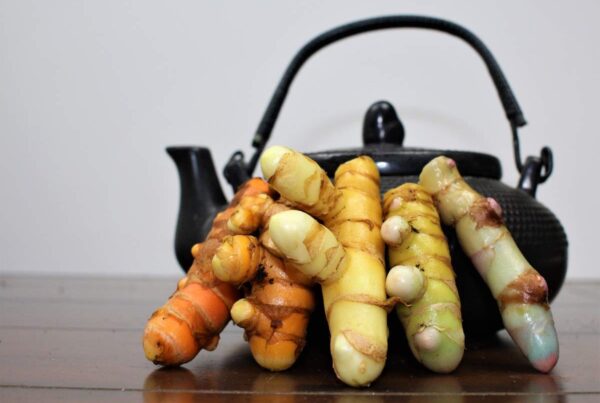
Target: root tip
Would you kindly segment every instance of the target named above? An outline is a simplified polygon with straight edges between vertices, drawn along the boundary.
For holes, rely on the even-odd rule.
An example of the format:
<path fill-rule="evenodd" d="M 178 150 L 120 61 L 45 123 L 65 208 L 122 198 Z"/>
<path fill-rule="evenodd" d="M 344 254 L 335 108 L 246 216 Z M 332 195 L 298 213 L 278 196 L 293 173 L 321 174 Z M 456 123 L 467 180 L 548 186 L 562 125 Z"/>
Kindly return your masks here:
<path fill-rule="evenodd" d="M 243 322 L 249 320 L 254 316 L 255 312 L 254 308 L 248 300 L 244 299 L 240 299 L 232 306 L 231 311 L 231 316 L 233 321 L 237 324 L 243 327 Z"/>
<path fill-rule="evenodd" d="M 532 362 L 532 365 L 539 371 L 543 373 L 548 373 L 553 369 L 556 364 L 558 360 L 558 354 L 556 353 L 551 353 L 551 354 L 542 359 L 537 360 Z"/>

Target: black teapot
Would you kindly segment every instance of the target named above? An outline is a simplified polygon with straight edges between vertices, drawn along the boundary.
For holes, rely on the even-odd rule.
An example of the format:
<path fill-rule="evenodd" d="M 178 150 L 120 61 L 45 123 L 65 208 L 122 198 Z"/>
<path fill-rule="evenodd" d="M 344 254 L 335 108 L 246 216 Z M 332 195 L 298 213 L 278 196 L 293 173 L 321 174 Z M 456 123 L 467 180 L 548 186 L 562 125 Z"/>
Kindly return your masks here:
<path fill-rule="evenodd" d="M 435 150 L 403 147 L 404 129 L 392 105 L 383 101 L 377 102 L 368 109 L 364 119 L 362 148 L 321 151 L 306 154 L 317 161 L 331 176 L 339 164 L 360 155 L 369 155 L 374 159 L 381 173 L 382 192 L 406 182 L 416 182 L 423 166 L 434 157 L 444 155 L 455 160 L 466 181 L 482 194 L 495 198 L 502 205 L 506 224 L 527 259 L 548 281 L 550 301 L 556 296 L 565 278 L 567 263 L 567 239 L 563 228 L 554 214 L 535 199 L 536 187 L 547 180 L 553 169 L 552 151 L 547 147 L 543 148 L 539 157 L 531 156 L 521 163 L 518 134 L 518 128 L 526 124 L 523 114 L 505 77 L 492 54 L 478 37 L 461 26 L 445 20 L 419 16 L 387 16 L 358 21 L 335 28 L 316 37 L 298 52 L 286 70 L 276 89 L 260 123 L 252 144 L 256 151 L 247 163 L 241 151 L 234 153 L 224 169 L 224 175 L 234 190 L 253 175 L 259 157 L 265 147 L 293 79 L 305 61 L 318 50 L 338 40 L 369 31 L 392 28 L 421 28 L 441 31 L 464 40 L 480 55 L 487 67 L 495 86 L 510 124 L 516 165 L 521 176 L 516 189 L 500 182 L 502 171 L 499 160 L 491 155 L 467 151 Z M 180 177 L 181 199 L 175 242 L 176 256 L 182 268 L 187 271 L 192 262 L 190 246 L 205 239 L 216 213 L 225 208 L 227 202 L 220 185 L 209 149 L 201 147 L 170 147 L 166 150 L 176 163 Z M 484 282 L 461 249 L 453 229 L 445 228 L 462 303 L 464 326 L 469 335 L 495 332 L 503 327 L 496 303 Z"/>

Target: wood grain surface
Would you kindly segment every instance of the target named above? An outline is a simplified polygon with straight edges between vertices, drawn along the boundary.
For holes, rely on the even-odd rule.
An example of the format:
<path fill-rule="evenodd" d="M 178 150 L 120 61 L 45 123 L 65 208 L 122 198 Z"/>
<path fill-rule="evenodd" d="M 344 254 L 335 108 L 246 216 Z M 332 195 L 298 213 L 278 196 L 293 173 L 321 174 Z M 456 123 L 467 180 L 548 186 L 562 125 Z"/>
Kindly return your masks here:
<path fill-rule="evenodd" d="M 23 277 L 2 275 L 0 279 L 0 402 L 27 401 L 70 401 L 219 402 L 223 401 L 324 402 L 400 401 L 405 402 L 600 402 L 600 282 L 568 282 L 552 305 L 560 341 L 560 357 L 557 367 L 547 376 L 532 369 L 504 331 L 486 339 L 472 340 L 467 336 L 467 350 L 461 366 L 451 375 L 438 375 L 424 369 L 413 359 L 397 326 L 391 326 L 389 358 L 384 373 L 369 389 L 352 389 L 340 383 L 333 374 L 328 349 L 328 335 L 320 312 L 312 324 L 310 342 L 295 366 L 283 373 L 270 373 L 255 364 L 239 329 L 231 325 L 225 329 L 216 352 L 200 352 L 196 359 L 181 368 L 161 369 L 146 361 L 141 346 L 141 335 L 146 319 L 173 291 L 177 279 L 136 279 L 53 277 Z"/>

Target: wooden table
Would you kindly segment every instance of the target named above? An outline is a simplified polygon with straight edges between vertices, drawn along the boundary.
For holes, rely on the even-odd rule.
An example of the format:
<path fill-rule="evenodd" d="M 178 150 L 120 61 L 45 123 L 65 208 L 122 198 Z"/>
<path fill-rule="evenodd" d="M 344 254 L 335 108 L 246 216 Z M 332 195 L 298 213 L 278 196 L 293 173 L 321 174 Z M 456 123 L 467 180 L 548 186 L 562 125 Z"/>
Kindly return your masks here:
<path fill-rule="evenodd" d="M 457 371 L 449 375 L 436 375 L 420 367 L 397 338 L 391 339 L 387 366 L 381 377 L 369 389 L 351 389 L 337 381 L 332 371 L 326 342 L 307 347 L 297 364 L 285 373 L 272 373 L 261 369 L 255 364 L 239 329 L 230 326 L 223 333 L 219 347 L 215 352 L 203 352 L 193 361 L 180 369 L 160 369 L 144 359 L 141 347 L 141 335 L 147 316 L 169 296 L 175 285 L 175 279 L 106 279 L 62 277 L 25 277 L 0 275 L 0 402 L 27 401 L 142 401 L 146 402 L 233 401 L 319 402 L 324 401 L 348 402 L 365 400 L 415 402 L 600 402 L 600 282 L 570 282 L 564 286 L 552 307 L 560 338 L 560 361 L 550 376 L 536 373 L 504 333 L 487 340 L 468 340 L 466 355 Z"/>

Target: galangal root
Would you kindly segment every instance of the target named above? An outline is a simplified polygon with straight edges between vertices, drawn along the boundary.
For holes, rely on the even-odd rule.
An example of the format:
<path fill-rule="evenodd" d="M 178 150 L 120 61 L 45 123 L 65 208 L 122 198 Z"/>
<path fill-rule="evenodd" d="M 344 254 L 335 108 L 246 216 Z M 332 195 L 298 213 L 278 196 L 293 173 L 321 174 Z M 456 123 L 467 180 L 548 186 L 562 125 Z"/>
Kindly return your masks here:
<path fill-rule="evenodd" d="M 451 372 L 458 366 L 463 356 L 464 348 L 464 335 L 462 326 L 460 301 L 455 282 L 455 275 L 451 266 L 449 249 L 440 225 L 440 219 L 431 197 L 423 188 L 416 184 L 407 183 L 387 192 L 384 196 L 384 206 L 385 220 L 382 226 L 382 236 L 388 247 L 388 255 L 391 268 L 386 279 L 386 290 L 389 296 L 401 302 L 395 308 L 405 330 L 408 342 L 415 358 L 431 370 L 442 373 Z"/>
<path fill-rule="evenodd" d="M 528 262 L 522 254 L 502 220 L 502 211 L 500 205 L 493 199 L 484 197 L 472 189 L 464 180 L 458 171 L 454 161 L 445 157 L 439 157 L 426 164 L 420 176 L 420 183 L 433 197 L 444 223 L 455 227 L 461 246 L 489 287 L 498 304 L 505 327 L 518 346 L 536 369 L 542 372 L 549 372 L 555 365 L 558 359 L 558 341 L 551 312 L 548 303 L 548 288 L 544 279 Z"/>

